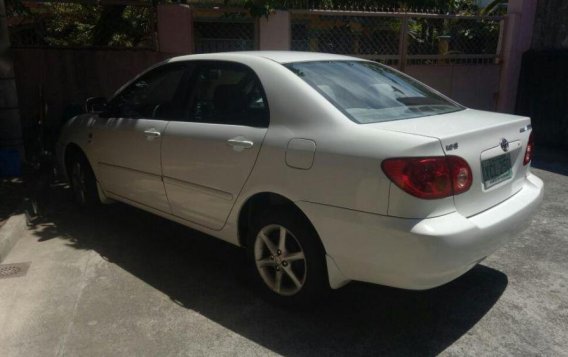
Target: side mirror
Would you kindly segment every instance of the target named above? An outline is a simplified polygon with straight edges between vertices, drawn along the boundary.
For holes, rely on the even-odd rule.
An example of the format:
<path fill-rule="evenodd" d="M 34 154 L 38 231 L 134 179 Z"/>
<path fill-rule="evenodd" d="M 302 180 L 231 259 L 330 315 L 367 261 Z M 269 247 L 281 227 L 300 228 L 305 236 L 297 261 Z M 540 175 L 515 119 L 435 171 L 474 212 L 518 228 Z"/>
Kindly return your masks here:
<path fill-rule="evenodd" d="M 101 113 L 106 110 L 107 102 L 106 98 L 102 97 L 91 97 L 86 100 L 85 105 L 85 111 L 88 113 Z"/>

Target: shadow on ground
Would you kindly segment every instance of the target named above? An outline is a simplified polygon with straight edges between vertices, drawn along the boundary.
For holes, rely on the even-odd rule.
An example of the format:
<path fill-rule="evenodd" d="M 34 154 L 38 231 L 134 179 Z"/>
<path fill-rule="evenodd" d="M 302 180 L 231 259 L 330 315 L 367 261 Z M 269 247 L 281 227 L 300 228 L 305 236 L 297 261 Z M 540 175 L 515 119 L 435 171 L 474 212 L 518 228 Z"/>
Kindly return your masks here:
<path fill-rule="evenodd" d="M 442 351 L 471 329 L 492 307 L 503 293 L 508 282 L 505 274 L 481 265 L 456 281 L 436 289 L 420 292 L 413 292 L 354 282 L 331 294 L 327 300 L 308 311 L 296 312 L 278 308 L 259 299 L 250 285 L 243 267 L 243 255 L 240 249 L 179 225 L 125 205 L 115 204 L 95 211 L 80 212 L 69 202 L 67 189 L 58 185 L 50 190 L 42 222 L 37 231 L 39 242 L 55 238 L 68 240 L 68 244 L 78 249 L 92 249 L 108 260 L 169 296 L 175 303 L 198 312 L 209 319 L 277 353 L 287 355 L 343 354 L 358 355 L 364 354 L 433 355 Z"/>

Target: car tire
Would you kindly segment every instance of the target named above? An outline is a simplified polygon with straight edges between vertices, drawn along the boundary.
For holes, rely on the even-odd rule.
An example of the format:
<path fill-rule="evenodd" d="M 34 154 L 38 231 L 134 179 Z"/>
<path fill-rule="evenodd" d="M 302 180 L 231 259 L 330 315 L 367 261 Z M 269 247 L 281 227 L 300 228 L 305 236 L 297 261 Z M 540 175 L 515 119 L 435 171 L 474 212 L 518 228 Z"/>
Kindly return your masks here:
<path fill-rule="evenodd" d="M 325 257 L 325 252 L 317 234 L 314 229 L 305 218 L 286 209 L 271 209 L 269 213 L 262 215 L 250 230 L 247 245 L 248 260 L 256 285 L 266 299 L 280 305 L 301 307 L 311 305 L 320 299 L 330 290 Z"/>
<path fill-rule="evenodd" d="M 74 201 L 80 208 L 93 208 L 99 205 L 100 203 L 97 186 L 97 182 L 93 171 L 86 157 L 81 153 L 73 153 L 68 163 L 67 170 Z"/>

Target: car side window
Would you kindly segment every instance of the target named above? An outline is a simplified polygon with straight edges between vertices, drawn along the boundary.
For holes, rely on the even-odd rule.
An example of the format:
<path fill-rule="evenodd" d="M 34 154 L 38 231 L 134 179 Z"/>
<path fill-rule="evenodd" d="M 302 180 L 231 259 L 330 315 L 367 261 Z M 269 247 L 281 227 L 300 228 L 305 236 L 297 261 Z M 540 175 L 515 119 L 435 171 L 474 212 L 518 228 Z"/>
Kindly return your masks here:
<path fill-rule="evenodd" d="M 193 90 L 190 102 L 189 121 L 217 124 L 242 125 L 257 127 L 268 127 L 269 113 L 263 89 L 255 73 L 249 68 L 243 65 L 232 63 L 219 62 L 217 63 L 204 63 L 197 67 L 193 80 Z"/>
<path fill-rule="evenodd" d="M 184 114 L 178 99 L 184 78 L 187 76 L 188 65 L 184 63 L 173 63 L 164 65 L 154 69 L 137 79 L 113 98 L 109 104 L 109 116 L 114 116 L 126 118 L 167 119 L 176 119 L 182 117 Z"/>

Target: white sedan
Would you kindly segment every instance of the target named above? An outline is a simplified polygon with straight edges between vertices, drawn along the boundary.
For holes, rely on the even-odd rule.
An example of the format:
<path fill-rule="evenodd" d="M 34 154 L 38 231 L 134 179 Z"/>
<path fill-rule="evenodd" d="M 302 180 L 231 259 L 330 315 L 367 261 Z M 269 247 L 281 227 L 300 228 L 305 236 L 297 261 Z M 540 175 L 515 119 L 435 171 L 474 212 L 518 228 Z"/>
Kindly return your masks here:
<path fill-rule="evenodd" d="M 71 119 L 64 127 L 58 146 L 58 160 L 68 175 L 76 201 L 84 207 L 119 200 L 245 248 L 259 288 L 268 298 L 287 305 L 311 303 L 330 287 L 335 289 L 355 280 L 408 289 L 427 289 L 444 284 L 464 274 L 525 227 L 543 197 L 543 182 L 529 171 L 533 148 L 530 118 L 467 109 L 408 76 L 380 64 L 346 56 L 301 52 L 239 52 L 176 57 L 154 66 L 123 86 L 108 102 L 101 97 L 87 100 L 87 113 Z"/>

